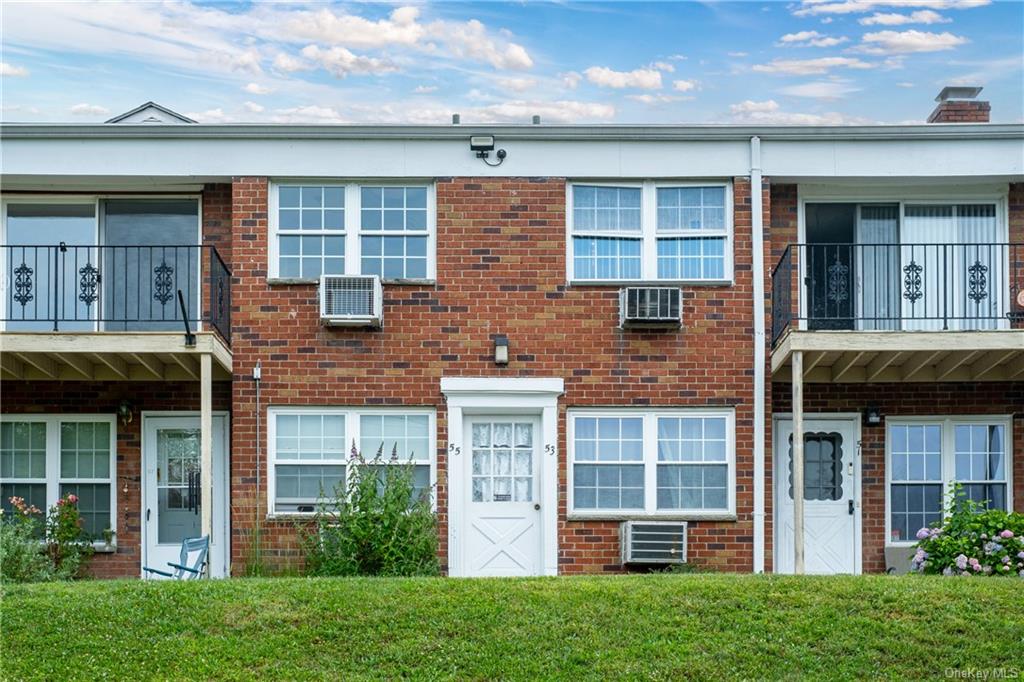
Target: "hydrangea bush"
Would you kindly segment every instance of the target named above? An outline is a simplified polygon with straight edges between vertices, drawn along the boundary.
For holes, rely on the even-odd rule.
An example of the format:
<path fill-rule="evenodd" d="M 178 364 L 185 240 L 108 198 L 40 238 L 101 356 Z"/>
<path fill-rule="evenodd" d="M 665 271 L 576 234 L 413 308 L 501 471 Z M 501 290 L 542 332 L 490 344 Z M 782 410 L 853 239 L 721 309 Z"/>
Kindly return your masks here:
<path fill-rule="evenodd" d="M 951 493 L 945 520 L 941 526 L 920 529 L 917 533 L 916 551 L 912 559 L 912 570 L 918 573 L 967 576 L 1011 576 L 1024 577 L 1024 514 L 993 509 L 985 509 L 983 505 L 965 497 L 958 486 Z"/>

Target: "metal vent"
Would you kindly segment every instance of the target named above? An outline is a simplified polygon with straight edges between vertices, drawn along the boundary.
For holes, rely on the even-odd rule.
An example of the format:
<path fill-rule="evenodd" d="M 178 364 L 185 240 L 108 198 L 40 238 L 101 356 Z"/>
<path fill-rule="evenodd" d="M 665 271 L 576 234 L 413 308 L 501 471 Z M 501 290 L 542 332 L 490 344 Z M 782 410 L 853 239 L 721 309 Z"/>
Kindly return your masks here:
<path fill-rule="evenodd" d="M 656 326 L 674 328 L 681 326 L 681 292 L 679 288 L 663 287 L 627 287 L 620 290 L 620 326 L 625 327 L 635 326 L 640 327 Z"/>
<path fill-rule="evenodd" d="M 621 526 L 622 542 L 622 563 L 633 564 L 664 564 L 685 563 L 687 556 L 687 522 L 666 522 L 626 521 Z"/>
<path fill-rule="evenodd" d="M 357 276 L 322 275 L 320 286 L 320 318 L 326 324 L 332 326 L 381 326 L 383 319 L 383 298 L 381 281 L 377 275 Z"/>

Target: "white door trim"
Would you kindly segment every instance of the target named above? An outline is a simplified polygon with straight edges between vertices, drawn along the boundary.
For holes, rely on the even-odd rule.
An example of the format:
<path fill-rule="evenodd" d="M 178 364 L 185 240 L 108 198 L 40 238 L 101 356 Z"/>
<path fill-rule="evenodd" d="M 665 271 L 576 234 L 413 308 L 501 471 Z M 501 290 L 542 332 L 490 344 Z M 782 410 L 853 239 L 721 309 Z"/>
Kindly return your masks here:
<path fill-rule="evenodd" d="M 224 522 L 215 525 L 209 553 L 209 559 L 212 577 L 230 577 L 231 556 L 230 545 L 231 538 L 230 491 L 229 487 L 230 475 L 230 414 L 226 411 L 213 411 L 214 428 L 222 425 L 224 449 L 220 480 L 215 480 L 213 491 L 216 512 Z M 147 577 L 141 567 L 146 565 L 147 547 L 147 524 L 145 516 L 147 505 L 146 456 L 147 458 L 146 426 L 147 420 L 165 418 L 194 418 L 198 421 L 201 416 L 200 411 L 142 411 L 140 429 L 140 506 L 139 510 L 140 528 L 140 574 L 143 578 Z"/>
<path fill-rule="evenodd" d="M 860 575 L 863 571 L 862 554 L 863 537 L 862 455 L 861 450 L 862 436 L 861 413 L 842 412 L 844 413 L 805 413 L 804 418 L 805 430 L 809 423 L 817 420 L 840 421 L 847 421 L 852 424 L 856 435 L 856 448 L 854 454 L 854 501 L 856 510 L 854 521 L 854 549 L 855 559 L 854 574 Z M 792 413 L 775 413 L 772 417 L 772 478 L 773 522 L 773 573 L 778 573 L 780 542 L 780 532 L 783 527 L 779 516 L 781 507 L 778 497 L 778 487 L 781 462 L 785 461 L 778 452 L 777 441 L 781 422 L 792 422 Z"/>
<path fill-rule="evenodd" d="M 563 393 L 564 385 L 562 378 L 442 377 L 441 390 L 447 401 L 447 433 L 448 437 L 446 471 L 448 495 L 448 571 L 451 576 L 469 576 L 462 531 L 466 520 L 465 506 L 468 499 L 468 488 L 464 472 L 463 458 L 468 457 L 470 448 L 464 442 L 466 416 L 477 414 L 516 414 L 540 416 L 541 459 L 538 469 L 539 497 L 541 506 L 541 563 L 543 575 L 558 575 L 558 397 Z"/>

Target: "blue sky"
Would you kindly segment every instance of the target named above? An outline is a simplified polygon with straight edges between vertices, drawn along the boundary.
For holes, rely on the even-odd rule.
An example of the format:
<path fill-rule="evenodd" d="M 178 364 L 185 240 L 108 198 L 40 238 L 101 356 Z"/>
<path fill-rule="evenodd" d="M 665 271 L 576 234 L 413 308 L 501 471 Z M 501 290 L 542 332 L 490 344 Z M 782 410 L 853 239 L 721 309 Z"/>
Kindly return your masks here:
<path fill-rule="evenodd" d="M 945 84 L 983 85 L 996 122 L 1024 121 L 1024 3 L 977 0 L 797 0 L 790 2 L 616 2 L 356 3 L 292 2 L 288 3 L 112 2 L 6 2 L 0 36 L 0 107 L 3 120 L 96 122 L 151 99 L 203 122 L 446 123 L 455 111 L 468 123 L 525 122 L 538 113 L 544 122 L 857 124 L 921 122 L 932 109 L 934 97 Z"/>

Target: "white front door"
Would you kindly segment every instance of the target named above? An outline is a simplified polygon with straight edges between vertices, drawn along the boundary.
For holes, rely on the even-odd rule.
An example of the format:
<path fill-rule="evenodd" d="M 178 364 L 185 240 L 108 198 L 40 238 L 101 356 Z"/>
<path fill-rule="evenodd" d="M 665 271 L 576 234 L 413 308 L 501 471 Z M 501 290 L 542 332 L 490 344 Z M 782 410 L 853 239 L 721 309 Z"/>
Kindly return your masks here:
<path fill-rule="evenodd" d="M 167 562 L 179 562 L 181 543 L 185 538 L 201 537 L 201 511 L 199 505 L 198 473 L 200 468 L 200 416 L 146 416 L 144 420 L 143 447 L 144 473 L 143 517 L 145 538 L 142 566 L 168 571 Z M 214 488 L 213 530 L 209 556 L 212 577 L 222 577 L 228 574 L 226 465 L 227 459 L 226 436 L 226 416 L 214 416 L 213 462 Z"/>
<path fill-rule="evenodd" d="M 465 443 L 471 443 L 470 456 L 463 458 L 464 502 L 465 573 L 472 576 L 529 576 L 543 574 L 540 499 L 540 425 L 538 420 L 522 416 L 474 417 L 466 420 Z"/>
<path fill-rule="evenodd" d="M 804 418 L 804 542 L 805 572 L 809 574 L 860 573 L 858 544 L 859 517 L 858 490 L 858 422 L 854 419 Z M 794 511 L 792 481 L 792 421 L 788 419 L 776 422 L 774 456 L 775 465 L 776 535 L 776 573 L 792 573 L 794 569 Z"/>

